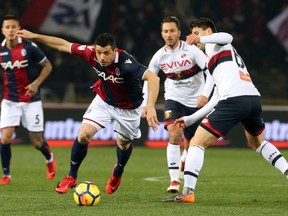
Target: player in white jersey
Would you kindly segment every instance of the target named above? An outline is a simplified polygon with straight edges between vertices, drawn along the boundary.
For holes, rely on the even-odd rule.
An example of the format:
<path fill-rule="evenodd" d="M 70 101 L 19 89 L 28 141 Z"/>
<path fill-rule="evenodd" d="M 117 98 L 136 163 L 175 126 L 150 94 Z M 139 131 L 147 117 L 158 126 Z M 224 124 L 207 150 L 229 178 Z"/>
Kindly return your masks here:
<path fill-rule="evenodd" d="M 169 142 L 167 146 L 167 160 L 170 179 L 170 185 L 167 189 L 168 192 L 179 192 L 180 182 L 179 174 L 180 157 L 180 144 L 182 140 L 183 128 L 173 126 L 174 121 L 184 115 L 190 115 L 197 111 L 201 107 L 206 104 L 213 88 L 214 82 L 206 67 L 207 63 L 206 56 L 197 46 L 188 44 L 180 39 L 181 32 L 179 19 L 173 16 L 165 17 L 161 24 L 161 31 L 162 37 L 165 41 L 165 45 L 155 53 L 150 62 L 148 69 L 157 75 L 161 69 L 167 77 L 164 84 L 165 92 L 164 96 L 165 100 L 165 113 L 164 126 L 169 134 Z M 186 143 L 186 147 L 188 147 L 189 141 L 193 136 L 200 121 L 198 123 L 184 129 L 184 143 Z M 144 95 L 147 95 L 147 85 L 143 86 Z M 143 112 L 145 117 L 145 101 Z M 204 73 L 206 73 L 206 83 L 205 78 Z"/>
<path fill-rule="evenodd" d="M 262 116 L 262 111 L 259 92 L 253 84 L 246 67 L 242 59 L 231 44 L 233 38 L 230 34 L 224 33 L 216 33 L 216 28 L 213 22 L 207 18 L 199 18 L 191 22 L 191 30 L 192 34 L 188 36 L 186 41 L 191 44 L 197 44 L 198 47 L 205 51 L 208 57 L 208 68 L 214 79 L 216 85 L 215 94 L 209 102 L 204 107 L 194 114 L 177 119 L 174 124 L 183 127 L 189 126 L 199 119 L 205 116 L 189 144 L 188 154 L 186 160 L 184 174 L 184 184 L 183 193 L 171 198 L 162 200 L 168 202 L 194 202 L 194 192 L 198 176 L 203 165 L 205 148 L 214 142 L 220 137 L 225 136 L 230 129 L 237 124 L 241 122 L 244 127 L 247 140 L 262 157 L 283 173 L 288 180 L 288 164 L 286 160 L 274 145 L 264 139 L 264 133 L 265 125 Z"/>

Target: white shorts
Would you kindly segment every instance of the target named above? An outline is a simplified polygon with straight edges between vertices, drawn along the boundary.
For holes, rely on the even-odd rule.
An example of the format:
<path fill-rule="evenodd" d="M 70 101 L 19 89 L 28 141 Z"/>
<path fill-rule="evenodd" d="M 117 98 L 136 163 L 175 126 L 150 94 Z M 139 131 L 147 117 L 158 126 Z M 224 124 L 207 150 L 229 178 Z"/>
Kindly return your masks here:
<path fill-rule="evenodd" d="M 114 120 L 115 120 L 115 132 L 119 134 L 122 139 L 127 141 L 141 138 L 141 132 L 139 127 L 141 118 L 141 107 L 134 109 L 123 109 L 115 107 L 109 105 L 105 102 L 97 95 L 96 96 L 86 111 L 83 117 L 83 123 L 87 123 L 97 128 L 97 131 L 104 128 Z"/>
<path fill-rule="evenodd" d="M 31 102 L 30 103 L 24 102 L 15 102 L 4 99 L 3 98 L 1 105 L 1 128 L 10 127 L 16 127 L 20 126 L 20 120 L 24 128 L 27 128 L 28 131 L 35 132 L 41 132 L 43 131 L 43 127 L 44 121 L 42 103 L 41 101 Z"/>

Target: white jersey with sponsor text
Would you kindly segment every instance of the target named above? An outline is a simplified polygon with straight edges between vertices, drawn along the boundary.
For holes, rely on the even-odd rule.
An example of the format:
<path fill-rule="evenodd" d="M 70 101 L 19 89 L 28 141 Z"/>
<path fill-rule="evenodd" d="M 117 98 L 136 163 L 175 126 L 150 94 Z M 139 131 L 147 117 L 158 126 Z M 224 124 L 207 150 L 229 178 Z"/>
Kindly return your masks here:
<path fill-rule="evenodd" d="M 205 52 L 209 58 L 208 63 L 208 68 L 214 79 L 214 81 L 218 89 L 220 100 L 226 99 L 230 97 L 240 96 L 245 95 L 260 95 L 257 89 L 252 82 L 252 81 L 245 65 L 242 59 L 233 46 L 230 43 L 225 45 L 209 44 L 205 44 Z"/>
<path fill-rule="evenodd" d="M 185 41 L 180 41 L 179 46 L 173 50 L 166 49 L 165 46 L 158 50 L 154 55 L 150 62 L 148 69 L 157 75 L 161 69 L 166 76 L 166 79 L 164 85 L 165 92 L 164 95 L 165 100 L 172 100 L 177 101 L 182 104 L 189 107 L 196 107 L 196 103 L 199 96 L 203 94 L 203 90 L 205 85 L 205 81 L 203 69 L 206 68 L 206 57 L 204 53 L 194 45 L 188 45 Z M 209 96 L 210 91 L 207 95 L 204 96 Z"/>

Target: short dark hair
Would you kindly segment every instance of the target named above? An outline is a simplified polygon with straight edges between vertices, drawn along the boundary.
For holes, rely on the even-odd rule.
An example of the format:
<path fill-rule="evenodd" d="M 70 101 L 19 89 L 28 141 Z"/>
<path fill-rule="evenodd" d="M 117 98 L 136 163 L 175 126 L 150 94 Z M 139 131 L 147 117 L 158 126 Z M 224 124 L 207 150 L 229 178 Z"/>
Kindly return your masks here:
<path fill-rule="evenodd" d="M 15 20 L 19 22 L 18 16 L 17 18 L 16 16 L 12 14 L 8 14 L 4 16 L 2 20 L 2 24 L 3 26 L 3 22 L 6 20 Z"/>
<path fill-rule="evenodd" d="M 212 20 L 208 18 L 204 17 L 200 17 L 200 18 L 192 20 L 190 24 L 190 28 L 191 30 L 195 27 L 201 28 L 205 30 L 208 28 L 211 28 L 213 33 L 216 33 L 217 31 L 216 26 Z"/>
<path fill-rule="evenodd" d="M 110 45 L 114 50 L 116 47 L 116 40 L 114 36 L 108 33 L 103 33 L 101 34 L 97 37 L 95 41 L 95 45 L 100 45 L 98 46 L 104 47 Z"/>
<path fill-rule="evenodd" d="M 161 29 L 162 31 L 162 27 L 164 23 L 169 23 L 167 22 L 171 23 L 169 22 L 174 22 L 179 30 L 180 30 L 181 26 L 180 27 L 180 22 L 178 18 L 174 16 L 167 16 L 169 17 L 165 17 L 161 23 Z"/>

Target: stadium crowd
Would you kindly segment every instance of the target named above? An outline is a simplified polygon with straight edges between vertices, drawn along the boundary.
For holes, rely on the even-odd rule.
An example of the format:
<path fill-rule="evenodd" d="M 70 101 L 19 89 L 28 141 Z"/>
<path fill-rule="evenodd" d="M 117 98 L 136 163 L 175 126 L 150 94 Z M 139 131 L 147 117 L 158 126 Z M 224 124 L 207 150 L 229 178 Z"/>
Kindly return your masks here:
<path fill-rule="evenodd" d="M 189 33 L 189 25 L 191 20 L 198 17 L 205 16 L 215 20 L 218 27 L 218 31 L 223 31 L 231 33 L 234 38 L 233 44 L 245 61 L 255 84 L 262 94 L 264 104 L 286 104 L 288 97 L 288 74 L 287 76 L 288 55 L 280 42 L 272 34 L 267 27 L 267 23 L 275 17 L 282 11 L 288 8 L 288 4 L 286 0 L 280 0 L 276 1 L 270 0 L 212 0 L 208 1 L 196 0 L 141 0 L 135 1 L 113 0 L 109 0 L 111 4 L 111 15 L 113 12 L 113 18 L 108 23 L 104 23 L 115 36 L 120 43 L 116 45 L 134 55 L 141 62 L 147 65 L 153 54 L 157 50 L 164 45 L 161 36 L 159 32 L 161 20 L 166 16 L 171 15 L 177 16 L 181 21 L 182 39 Z M 90 101 L 93 96 L 93 92 L 88 89 L 94 82 L 97 77 L 93 70 L 89 67 L 80 59 L 71 58 L 69 54 L 67 55 L 39 45 L 51 60 L 53 66 L 53 72 L 43 85 L 44 101 L 71 102 L 85 102 Z M 21 17 L 30 1 L 26 0 L 19 1 L 15 0 L 0 0 L 0 16 L 2 17 L 8 13 L 13 13 Z M 93 44 L 96 35 L 90 40 Z M 159 102 L 163 102 L 163 98 L 159 97 Z"/>

